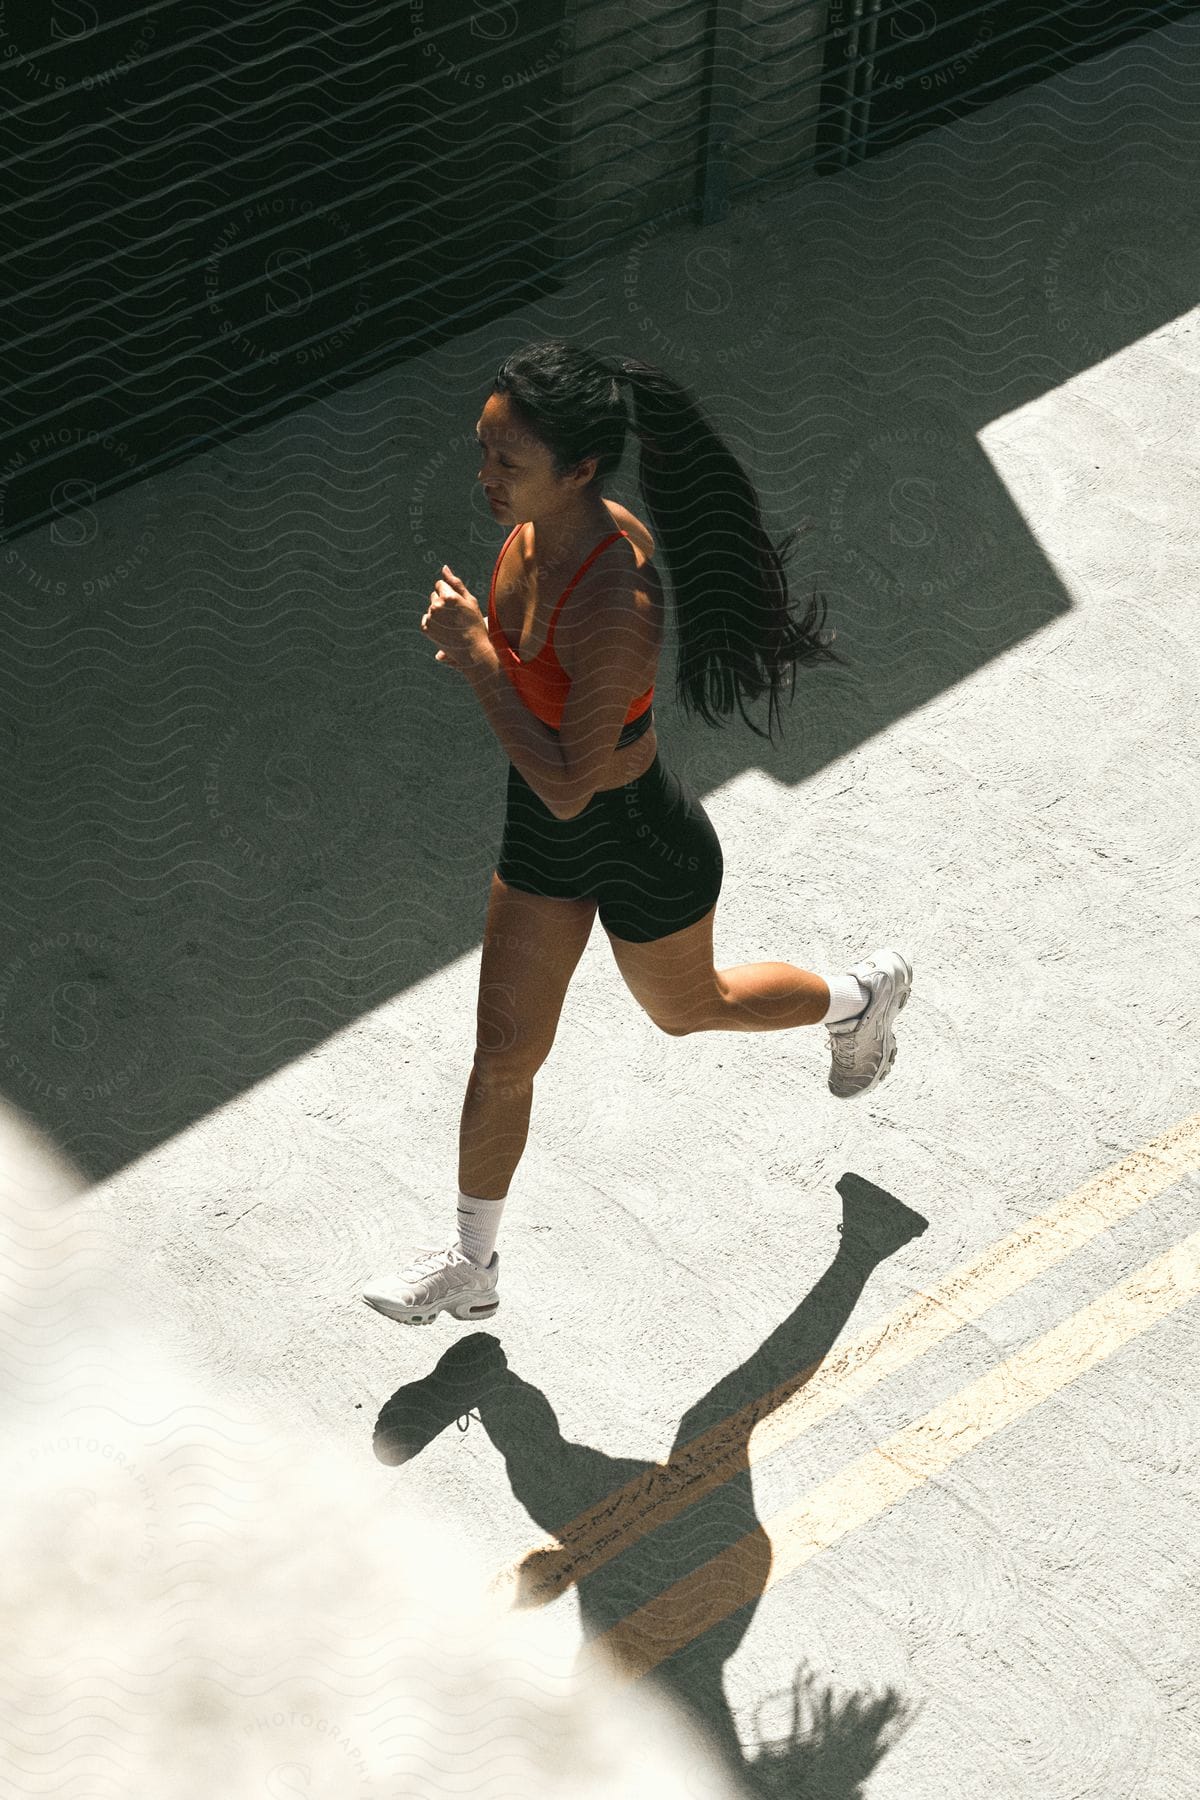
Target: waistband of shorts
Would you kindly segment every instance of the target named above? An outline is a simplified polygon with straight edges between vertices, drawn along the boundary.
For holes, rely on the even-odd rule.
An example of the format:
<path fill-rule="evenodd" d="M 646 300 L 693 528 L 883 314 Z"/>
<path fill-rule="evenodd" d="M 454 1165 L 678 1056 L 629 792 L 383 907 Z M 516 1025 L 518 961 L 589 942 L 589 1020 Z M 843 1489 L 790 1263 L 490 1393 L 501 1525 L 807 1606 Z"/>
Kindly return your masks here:
<path fill-rule="evenodd" d="M 643 714 L 623 726 L 614 748 L 621 749 L 640 739 L 650 728 L 653 723 L 653 701 Z M 561 735 L 557 728 L 547 725 L 546 729 L 557 738 Z"/>
<path fill-rule="evenodd" d="M 657 746 L 651 762 L 641 774 L 620 785 L 595 792 L 584 809 L 585 813 L 623 806 L 625 796 L 638 789 L 648 794 L 663 786 L 668 780 L 667 766 L 663 763 L 660 750 Z M 538 799 L 535 791 L 510 757 L 508 767 L 509 797 L 513 786 Z"/>

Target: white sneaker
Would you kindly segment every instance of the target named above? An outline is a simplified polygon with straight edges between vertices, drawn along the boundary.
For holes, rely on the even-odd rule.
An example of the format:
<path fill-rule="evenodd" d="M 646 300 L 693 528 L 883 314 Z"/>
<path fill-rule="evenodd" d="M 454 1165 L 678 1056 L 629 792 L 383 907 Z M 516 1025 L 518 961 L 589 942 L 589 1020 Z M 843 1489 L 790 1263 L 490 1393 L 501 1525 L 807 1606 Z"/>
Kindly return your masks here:
<path fill-rule="evenodd" d="M 419 1324 L 432 1323 L 440 1312 L 448 1311 L 452 1317 L 464 1321 L 477 1321 L 495 1313 L 499 1304 L 497 1289 L 499 1254 L 495 1250 L 486 1269 L 469 1259 L 458 1242 L 445 1249 L 422 1248 L 402 1270 L 369 1283 L 361 1297 L 379 1312 L 401 1323 Z"/>
<path fill-rule="evenodd" d="M 894 1020 L 907 1001 L 912 983 L 912 968 L 906 956 L 890 946 L 853 965 L 850 971 L 871 993 L 871 999 L 860 1017 L 827 1025 L 831 1043 L 831 1066 L 828 1084 L 831 1093 L 838 1097 L 857 1097 L 870 1092 L 888 1075 L 897 1054 L 892 1029 Z"/>

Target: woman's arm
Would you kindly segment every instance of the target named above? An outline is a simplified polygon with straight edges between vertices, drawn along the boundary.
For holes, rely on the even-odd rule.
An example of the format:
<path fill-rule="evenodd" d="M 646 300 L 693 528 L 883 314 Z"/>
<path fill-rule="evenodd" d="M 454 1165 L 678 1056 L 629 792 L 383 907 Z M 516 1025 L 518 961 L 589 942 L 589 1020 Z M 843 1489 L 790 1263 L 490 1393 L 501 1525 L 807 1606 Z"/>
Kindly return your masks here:
<path fill-rule="evenodd" d="M 464 672 L 496 737 L 513 764 L 538 797 L 556 817 L 564 817 L 568 801 L 565 761 L 558 738 L 522 703 L 490 640 L 484 640 Z"/>

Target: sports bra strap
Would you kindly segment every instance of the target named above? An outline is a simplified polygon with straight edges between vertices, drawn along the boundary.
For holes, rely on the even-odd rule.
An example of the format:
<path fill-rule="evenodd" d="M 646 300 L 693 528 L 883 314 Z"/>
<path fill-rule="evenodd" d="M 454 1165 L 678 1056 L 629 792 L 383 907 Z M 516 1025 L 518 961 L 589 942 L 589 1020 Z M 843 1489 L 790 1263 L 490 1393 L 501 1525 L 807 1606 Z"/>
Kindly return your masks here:
<path fill-rule="evenodd" d="M 539 657 L 548 650 L 552 642 L 557 618 L 563 604 L 577 583 L 596 559 L 617 538 L 630 536 L 623 528 L 615 528 L 590 553 L 563 592 L 553 611 L 548 625 L 546 641 Z M 489 591 L 489 616 L 494 617 L 494 589 L 500 565 L 507 550 L 513 539 L 523 528 L 520 522 L 508 535 L 494 564 Z"/>
<path fill-rule="evenodd" d="M 558 615 L 566 599 L 581 578 L 596 559 L 617 537 L 629 535 L 618 527 L 606 537 L 588 556 L 564 591 L 551 616 L 547 632 L 546 646 L 551 643 Z"/>

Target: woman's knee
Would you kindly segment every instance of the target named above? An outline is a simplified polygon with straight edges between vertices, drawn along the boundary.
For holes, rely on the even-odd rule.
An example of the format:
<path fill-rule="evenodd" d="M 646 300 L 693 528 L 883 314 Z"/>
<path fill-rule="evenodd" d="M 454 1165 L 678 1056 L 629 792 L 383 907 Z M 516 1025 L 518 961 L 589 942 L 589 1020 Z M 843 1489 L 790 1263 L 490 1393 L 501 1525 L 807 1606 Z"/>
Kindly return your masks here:
<path fill-rule="evenodd" d="M 714 906 L 694 924 L 650 941 L 628 941 L 607 933 L 618 969 L 631 995 L 660 1031 L 671 1037 L 683 1037 L 698 1031 L 721 1028 L 727 1008 L 725 985 L 713 962 Z"/>
<path fill-rule="evenodd" d="M 540 1052 L 527 1046 L 521 1046 L 504 1053 L 488 1052 L 477 1047 L 473 1058 L 472 1069 L 475 1082 L 501 1098 L 520 1093 L 529 1087 L 547 1059 L 548 1050 Z"/>

